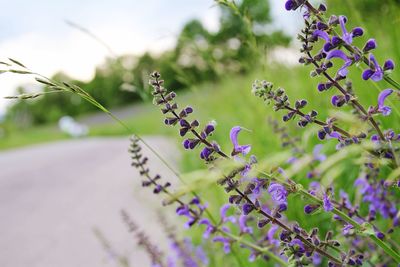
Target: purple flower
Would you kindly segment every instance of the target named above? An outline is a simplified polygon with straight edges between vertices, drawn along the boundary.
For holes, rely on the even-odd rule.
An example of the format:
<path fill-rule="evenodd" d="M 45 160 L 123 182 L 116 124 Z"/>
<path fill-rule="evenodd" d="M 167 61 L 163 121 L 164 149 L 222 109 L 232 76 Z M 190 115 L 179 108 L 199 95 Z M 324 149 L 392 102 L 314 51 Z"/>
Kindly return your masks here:
<path fill-rule="evenodd" d="M 323 197 L 323 206 L 325 211 L 331 211 L 333 210 L 333 206 L 330 200 L 330 196 L 329 198 L 328 194 L 325 193 Z"/>
<path fill-rule="evenodd" d="M 391 108 L 387 106 L 384 105 L 384 102 L 387 97 L 393 93 L 393 90 L 391 89 L 385 89 L 379 94 L 378 99 L 378 110 L 383 116 L 387 116 L 390 115 L 391 111 Z"/>
<path fill-rule="evenodd" d="M 247 226 L 247 221 L 248 217 L 245 215 L 241 215 L 239 218 L 239 225 L 241 233 L 247 233 L 251 234 L 253 233 L 253 229 L 252 228 Z"/>
<path fill-rule="evenodd" d="M 325 40 L 325 43 L 329 43 L 330 41 L 329 35 L 324 31 L 322 30 L 315 30 L 313 33 L 313 37 L 316 38 L 320 38 Z"/>
<path fill-rule="evenodd" d="M 352 64 L 352 60 L 349 58 L 347 56 L 343 51 L 339 50 L 332 50 L 334 51 L 330 51 L 327 56 L 326 59 L 329 60 L 333 58 L 338 58 L 342 59 L 345 63 L 340 67 L 337 73 L 342 77 L 346 77 L 348 73 L 348 69 L 347 68 Z"/>
<path fill-rule="evenodd" d="M 208 219 L 204 218 L 199 221 L 200 226 L 201 224 L 206 225 L 206 229 L 203 234 L 203 238 L 206 239 L 208 239 L 211 234 L 215 231 L 215 228 Z"/>
<path fill-rule="evenodd" d="M 279 226 L 276 225 L 272 225 L 268 231 L 267 234 L 267 238 L 270 243 L 278 247 L 280 245 L 280 241 L 274 238 L 275 233 L 279 230 Z"/>
<path fill-rule="evenodd" d="M 304 245 L 302 241 L 296 238 L 294 239 L 289 243 L 290 247 L 292 247 L 296 252 L 301 254 L 305 252 Z"/>
<path fill-rule="evenodd" d="M 244 156 L 250 152 L 251 148 L 251 146 L 249 145 L 239 145 L 238 142 L 238 135 L 239 133 L 243 128 L 239 126 L 236 126 L 232 128 L 230 132 L 230 139 L 234 147 L 232 152 L 231 155 L 234 156 L 240 154 L 240 153 Z"/>
<path fill-rule="evenodd" d="M 321 264 L 322 263 L 322 259 L 320 255 L 318 253 L 314 253 L 312 258 L 312 262 L 314 266 L 317 266 Z"/>
<path fill-rule="evenodd" d="M 227 254 L 230 253 L 231 249 L 230 247 L 231 245 L 230 239 L 226 238 L 227 237 L 218 236 L 213 239 L 213 242 L 219 242 L 223 243 L 224 252 Z"/>
<path fill-rule="evenodd" d="M 365 70 L 362 75 L 362 77 L 365 81 L 366 80 L 370 79 L 376 82 L 382 80 L 383 78 L 384 73 L 383 70 L 378 63 L 373 55 L 371 53 L 370 58 L 370 69 Z M 372 66 L 371 64 L 372 61 Z"/>
<path fill-rule="evenodd" d="M 346 44 L 350 45 L 352 44 L 353 34 L 354 33 L 351 33 L 347 32 L 347 30 L 345 26 L 346 22 L 347 22 L 347 18 L 344 16 L 339 16 L 339 21 L 342 31 L 342 39 Z"/>
<path fill-rule="evenodd" d="M 227 211 L 231 206 L 231 204 L 226 204 L 222 206 L 220 210 L 220 214 L 222 223 L 224 223 L 228 221 L 233 222 L 231 223 L 235 223 L 236 222 L 236 218 L 233 216 L 228 216 L 226 215 Z"/>
<path fill-rule="evenodd" d="M 343 227 L 342 232 L 344 235 L 348 235 L 353 227 L 351 224 L 347 224 Z"/>
<path fill-rule="evenodd" d="M 315 146 L 313 150 L 313 154 L 314 160 L 321 162 L 325 161 L 327 157 L 326 156 L 326 155 L 321 153 L 321 151 L 323 147 L 323 145 L 321 144 L 319 144 Z"/>
<path fill-rule="evenodd" d="M 287 202 L 287 197 L 288 193 L 285 188 L 285 187 L 277 183 L 271 183 L 268 188 L 268 192 L 271 196 L 272 200 L 278 204 L 286 204 Z"/>

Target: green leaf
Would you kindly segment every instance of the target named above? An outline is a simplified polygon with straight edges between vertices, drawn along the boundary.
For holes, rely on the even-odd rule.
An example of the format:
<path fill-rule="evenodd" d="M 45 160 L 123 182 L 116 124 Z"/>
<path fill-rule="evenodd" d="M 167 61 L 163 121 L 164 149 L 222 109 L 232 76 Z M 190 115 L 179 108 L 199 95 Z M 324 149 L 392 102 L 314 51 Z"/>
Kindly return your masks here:
<path fill-rule="evenodd" d="M 8 58 L 10 61 L 21 67 L 25 68 L 27 67 L 18 61 L 14 59 L 10 58 Z"/>

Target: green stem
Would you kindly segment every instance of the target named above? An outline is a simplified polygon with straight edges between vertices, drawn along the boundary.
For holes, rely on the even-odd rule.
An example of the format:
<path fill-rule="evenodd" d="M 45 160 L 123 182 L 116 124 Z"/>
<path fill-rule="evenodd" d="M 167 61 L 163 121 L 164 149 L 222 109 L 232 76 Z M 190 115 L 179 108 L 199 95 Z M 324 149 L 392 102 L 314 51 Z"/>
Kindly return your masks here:
<path fill-rule="evenodd" d="M 289 266 L 289 264 L 273 253 L 267 247 L 265 248 L 261 247 L 250 242 L 246 240 L 241 237 L 237 236 L 227 232 L 217 229 L 217 231 L 236 241 L 241 243 L 268 256 L 268 257 L 272 259 L 276 262 L 280 264 L 282 266 Z"/>

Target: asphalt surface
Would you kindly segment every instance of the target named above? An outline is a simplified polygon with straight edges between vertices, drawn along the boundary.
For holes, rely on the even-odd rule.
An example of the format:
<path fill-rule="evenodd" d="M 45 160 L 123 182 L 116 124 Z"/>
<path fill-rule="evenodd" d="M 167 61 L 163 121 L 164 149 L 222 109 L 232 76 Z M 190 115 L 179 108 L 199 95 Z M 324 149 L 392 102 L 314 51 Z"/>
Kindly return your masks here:
<path fill-rule="evenodd" d="M 44 144 L 0 153 L 0 267 L 73 267 L 120 266 L 114 253 L 129 258 L 131 267 L 143 267 L 151 265 L 145 252 L 137 246 L 132 234 L 128 233 L 126 225 L 121 221 L 120 210 L 125 209 L 131 216 L 150 236 L 152 240 L 163 248 L 168 245 L 155 213 L 160 211 L 160 198 L 155 197 L 149 190 L 141 188 L 141 180 L 136 170 L 130 166 L 130 158 L 127 152 L 129 143 L 128 138 L 91 138 Z M 171 162 L 176 165 L 178 153 L 175 146 L 164 137 L 150 137 L 145 140 L 155 147 Z M 144 152 L 149 155 L 151 169 L 156 170 L 174 183 L 173 175 L 149 152 Z M 106 249 L 92 231 L 97 228 L 108 241 L 112 251 Z M 171 208 L 167 213 L 172 214 Z"/>

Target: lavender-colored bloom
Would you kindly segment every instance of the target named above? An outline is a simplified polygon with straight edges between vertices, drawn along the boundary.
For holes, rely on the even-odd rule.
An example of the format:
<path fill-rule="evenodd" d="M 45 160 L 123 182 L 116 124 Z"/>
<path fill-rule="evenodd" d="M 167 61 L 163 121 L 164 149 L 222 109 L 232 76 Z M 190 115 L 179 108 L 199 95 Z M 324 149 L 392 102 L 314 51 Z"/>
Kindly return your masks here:
<path fill-rule="evenodd" d="M 321 144 L 319 144 L 315 146 L 313 150 L 313 154 L 314 160 L 321 162 L 325 161 L 327 157 L 326 156 L 326 155 L 321 153 L 321 151 L 323 147 L 323 145 Z"/>
<path fill-rule="evenodd" d="M 366 194 L 366 193 L 370 188 L 370 186 L 368 182 L 364 177 L 359 177 L 361 178 L 356 179 L 354 183 L 355 186 L 360 187 L 360 190 L 361 194 Z"/>
<path fill-rule="evenodd" d="M 322 262 L 322 258 L 318 253 L 314 253 L 312 258 L 312 262 L 314 266 L 317 266 L 321 264 Z"/>
<path fill-rule="evenodd" d="M 315 30 L 313 33 L 313 37 L 316 38 L 320 38 L 325 40 L 325 43 L 329 43 L 330 41 L 329 35 L 323 30 Z"/>
<path fill-rule="evenodd" d="M 252 191 L 252 195 L 254 198 L 258 198 L 261 195 L 264 188 L 263 188 L 265 184 L 266 183 L 264 179 L 257 178 L 253 178 L 251 181 L 255 186 L 253 190 Z"/>
<path fill-rule="evenodd" d="M 362 75 L 362 77 L 365 81 L 366 80 L 370 79 L 376 82 L 382 80 L 383 78 L 384 73 L 383 70 L 378 63 L 373 55 L 371 53 L 370 57 L 370 61 L 373 64 L 370 69 L 365 70 Z"/>
<path fill-rule="evenodd" d="M 350 224 L 347 224 L 343 227 L 342 232 L 344 235 L 348 235 L 350 233 L 351 229 L 355 228 Z"/>
<path fill-rule="evenodd" d="M 299 158 L 293 156 L 289 158 L 286 162 L 289 164 L 294 164 L 298 159 Z"/>
<path fill-rule="evenodd" d="M 275 225 L 272 225 L 268 231 L 267 234 L 267 238 L 269 242 L 270 243 L 278 247 L 280 245 L 280 241 L 274 238 L 275 233 L 279 230 L 279 226 Z"/>
<path fill-rule="evenodd" d="M 325 211 L 329 211 L 328 212 L 333 210 L 333 206 L 330 200 L 330 196 L 329 198 L 328 194 L 325 193 L 323 197 L 323 206 Z"/>
<path fill-rule="evenodd" d="M 372 135 L 371 137 L 371 141 L 375 143 L 379 143 L 380 141 L 380 137 L 379 136 L 375 134 L 376 135 Z"/>
<path fill-rule="evenodd" d="M 302 241 L 296 238 L 292 240 L 289 244 L 296 252 L 296 253 L 301 254 L 305 252 L 304 245 Z"/>
<path fill-rule="evenodd" d="M 230 132 L 230 139 L 234 147 L 232 152 L 232 156 L 239 155 L 237 154 L 241 154 L 244 156 L 250 152 L 251 148 L 251 146 L 249 145 L 239 145 L 238 142 L 238 135 L 239 133 L 242 129 L 242 127 L 238 126 L 236 126 L 232 128 Z"/>
<path fill-rule="evenodd" d="M 247 226 L 247 221 L 248 217 L 245 215 L 241 215 L 239 218 L 239 225 L 241 233 L 247 233 L 251 234 L 253 233 L 253 229 L 251 227 Z"/>
<path fill-rule="evenodd" d="M 348 194 L 344 191 L 341 189 L 339 193 L 341 200 L 342 204 L 348 209 L 351 209 L 352 207 L 351 203 L 350 203 Z"/>
<path fill-rule="evenodd" d="M 224 223 L 228 221 L 233 222 L 231 223 L 235 223 L 236 222 L 236 218 L 233 216 L 228 216 L 226 215 L 227 211 L 231 206 L 231 204 L 226 204 L 222 206 L 220 210 L 220 214 L 222 223 Z"/>
<path fill-rule="evenodd" d="M 230 253 L 231 249 L 231 244 L 230 239 L 226 238 L 227 237 L 218 236 L 214 238 L 213 237 L 213 242 L 219 242 L 223 243 L 224 252 L 227 254 Z"/>
<path fill-rule="evenodd" d="M 215 230 L 215 228 L 208 219 L 204 218 L 199 221 L 200 226 L 201 225 L 206 225 L 206 229 L 203 234 L 203 238 L 206 239 L 208 239 L 210 236 Z"/>
<path fill-rule="evenodd" d="M 198 246 L 195 251 L 195 254 L 198 259 L 204 264 L 202 265 L 208 266 L 209 262 L 209 260 L 206 253 L 205 253 L 204 249 L 200 246 Z"/>
<path fill-rule="evenodd" d="M 384 105 L 384 102 L 387 97 L 393 93 L 393 90 L 391 89 L 385 89 L 379 94 L 378 99 L 378 111 L 383 114 L 382 115 L 386 116 L 390 115 L 391 111 L 391 108 L 387 106 Z"/>
<path fill-rule="evenodd" d="M 348 73 L 348 69 L 347 68 L 353 63 L 352 61 L 343 51 L 339 50 L 333 50 L 328 53 L 326 59 L 329 60 L 333 58 L 338 58 L 342 59 L 345 63 L 340 67 L 337 73 L 342 77 L 346 77 Z"/>
<path fill-rule="evenodd" d="M 282 184 L 275 183 L 271 183 L 268 188 L 268 192 L 271 196 L 272 200 L 278 204 L 282 204 L 280 203 L 286 204 L 287 202 L 287 197 L 288 193 L 284 186 L 280 185 Z"/>
<path fill-rule="evenodd" d="M 353 34 L 348 32 L 345 26 L 346 22 L 347 22 L 347 18 L 344 16 L 339 16 L 339 21 L 342 31 L 342 38 L 345 43 L 349 45 L 353 44 L 352 43 L 353 38 Z"/>

